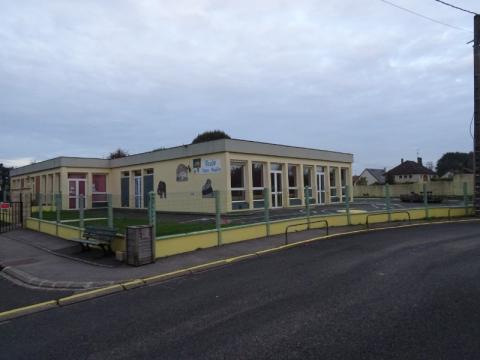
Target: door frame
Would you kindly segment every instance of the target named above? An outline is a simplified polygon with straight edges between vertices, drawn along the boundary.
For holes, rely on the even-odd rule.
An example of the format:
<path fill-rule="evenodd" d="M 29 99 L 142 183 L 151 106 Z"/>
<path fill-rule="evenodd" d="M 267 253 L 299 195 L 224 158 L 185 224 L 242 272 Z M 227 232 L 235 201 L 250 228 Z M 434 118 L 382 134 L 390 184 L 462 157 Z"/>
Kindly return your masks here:
<path fill-rule="evenodd" d="M 317 204 L 319 205 L 323 205 L 326 203 L 326 199 L 325 180 L 325 172 L 319 171 L 317 169 L 316 174 L 316 179 L 317 185 L 316 194 Z M 323 188 L 322 190 L 321 184 L 322 184 L 321 180 L 323 177 Z M 322 203 L 322 192 L 324 201 Z"/>
<path fill-rule="evenodd" d="M 79 203 L 80 205 L 80 185 L 79 187 L 80 182 L 84 182 L 84 198 L 86 198 L 86 179 L 78 178 L 68 178 L 68 190 L 69 188 L 68 195 L 68 208 L 71 210 L 76 210 L 80 208 Z M 76 187 L 75 191 L 75 195 L 72 196 L 70 190 L 70 182 L 74 182 Z M 70 201 L 71 199 L 75 199 L 75 207 L 71 207 L 70 205 Z"/>
<path fill-rule="evenodd" d="M 270 170 L 270 183 L 271 181 L 272 186 L 271 193 L 272 200 L 271 207 L 274 208 L 282 208 L 284 203 L 283 192 L 282 179 L 283 171 L 281 170 Z M 278 179 L 280 176 L 280 190 L 278 187 Z M 279 201 L 279 194 L 281 197 L 281 205 L 278 205 Z M 272 185 L 272 183 L 272 174 L 273 176 L 273 180 L 274 180 Z"/>
<path fill-rule="evenodd" d="M 142 186 L 143 186 L 142 182 L 143 178 L 142 175 L 135 175 L 134 178 L 134 208 L 142 208 L 143 197 L 142 190 Z M 137 195 L 137 180 L 139 180 L 139 192 Z M 139 199 L 139 206 L 137 206 L 137 199 Z"/>

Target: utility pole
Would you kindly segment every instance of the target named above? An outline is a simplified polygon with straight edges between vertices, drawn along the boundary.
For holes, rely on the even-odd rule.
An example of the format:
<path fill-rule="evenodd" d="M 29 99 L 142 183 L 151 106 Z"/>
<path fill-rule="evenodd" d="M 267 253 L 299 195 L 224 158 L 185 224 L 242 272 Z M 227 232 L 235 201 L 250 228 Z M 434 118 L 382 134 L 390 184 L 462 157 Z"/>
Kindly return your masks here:
<path fill-rule="evenodd" d="M 480 217 L 480 15 L 474 15 L 474 44 L 473 46 L 474 50 L 474 201 L 475 215 Z"/>

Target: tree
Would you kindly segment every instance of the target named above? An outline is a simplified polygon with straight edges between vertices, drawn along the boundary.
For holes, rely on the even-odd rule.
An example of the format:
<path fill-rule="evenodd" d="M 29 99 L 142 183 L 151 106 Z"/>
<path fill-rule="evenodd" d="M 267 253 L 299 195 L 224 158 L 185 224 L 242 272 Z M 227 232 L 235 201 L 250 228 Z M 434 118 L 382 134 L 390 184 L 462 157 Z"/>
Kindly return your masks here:
<path fill-rule="evenodd" d="M 5 167 L 1 162 L 0 164 L 0 203 L 7 196 L 3 193 L 8 194 L 8 193 L 10 189 L 10 177 L 9 173 L 12 168 Z"/>
<path fill-rule="evenodd" d="M 231 139 L 231 137 L 223 131 L 219 130 L 215 130 L 211 131 L 206 131 L 202 133 L 197 135 L 197 136 L 192 142 L 192 144 L 195 144 L 214 140 L 223 139 Z"/>
<path fill-rule="evenodd" d="M 438 176 L 442 176 L 446 173 L 450 171 L 455 172 L 459 172 L 472 171 L 473 167 L 473 152 L 468 153 L 458 152 L 447 152 L 438 160 L 437 164 L 436 169 Z"/>
<path fill-rule="evenodd" d="M 129 155 L 127 151 L 120 148 L 119 148 L 113 152 L 112 151 L 108 157 L 108 159 L 114 159 L 121 158 L 125 157 Z"/>

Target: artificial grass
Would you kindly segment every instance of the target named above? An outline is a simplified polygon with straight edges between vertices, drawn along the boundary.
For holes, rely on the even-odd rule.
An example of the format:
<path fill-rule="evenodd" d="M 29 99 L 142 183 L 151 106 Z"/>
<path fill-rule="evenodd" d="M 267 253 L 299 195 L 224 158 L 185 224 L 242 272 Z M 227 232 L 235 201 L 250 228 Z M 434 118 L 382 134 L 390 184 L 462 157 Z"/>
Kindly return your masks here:
<path fill-rule="evenodd" d="M 186 233 L 207 230 L 211 230 L 216 228 L 215 222 L 196 222 L 182 223 L 170 221 L 163 221 L 157 217 L 156 236 L 162 236 Z M 118 231 L 120 233 L 125 233 L 127 226 L 144 225 L 148 224 L 148 218 L 130 218 L 120 214 L 116 218 L 114 214 L 114 226 Z M 91 225 L 108 226 L 108 220 L 106 219 L 93 220 L 89 221 L 88 218 L 94 218 L 107 217 L 107 212 L 93 209 L 94 210 L 86 210 L 84 217 L 85 218 L 84 225 Z M 79 215 L 78 211 L 65 211 L 61 211 L 61 220 L 79 220 Z M 56 221 L 56 212 L 43 212 L 43 219 L 49 221 Z M 79 227 L 80 223 L 79 221 L 72 221 L 65 224 L 74 227 Z M 38 218 L 38 213 L 32 213 L 32 217 Z"/>

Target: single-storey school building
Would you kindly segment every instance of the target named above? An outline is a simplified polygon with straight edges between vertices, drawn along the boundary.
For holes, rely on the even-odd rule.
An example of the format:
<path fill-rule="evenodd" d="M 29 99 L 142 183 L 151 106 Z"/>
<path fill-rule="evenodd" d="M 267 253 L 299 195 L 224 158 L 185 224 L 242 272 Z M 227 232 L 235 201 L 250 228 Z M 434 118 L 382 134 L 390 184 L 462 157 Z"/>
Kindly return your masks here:
<path fill-rule="evenodd" d="M 305 205 L 305 186 L 311 204 L 318 205 L 343 202 L 345 198 L 345 186 L 351 186 L 353 154 L 235 139 L 222 139 L 156 150 L 115 159 L 68 157 L 58 157 L 11 170 L 11 190 L 13 198 L 20 198 L 20 194 L 30 194 L 34 200 L 40 198 L 43 204 L 53 204 L 54 194 L 61 193 L 62 209 L 78 209 L 81 196 L 86 198 L 85 208 L 105 207 L 108 194 L 112 194 L 113 207 L 139 209 L 147 207 L 150 192 L 155 192 L 157 211 L 213 213 L 212 200 L 215 190 L 220 194 L 221 208 L 223 212 L 260 209 L 264 207 L 264 193 L 268 191 L 269 208 L 287 208 Z"/>

